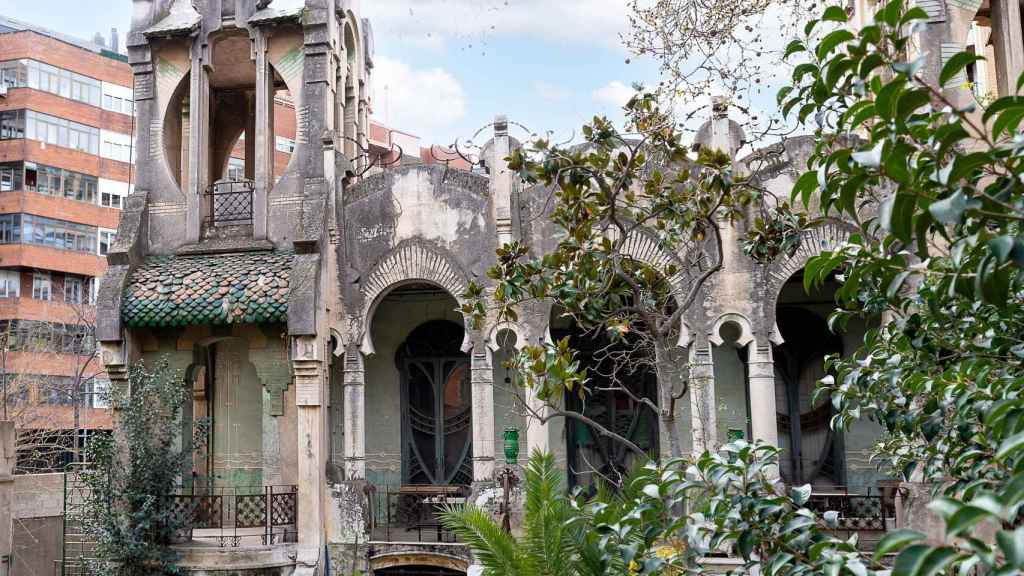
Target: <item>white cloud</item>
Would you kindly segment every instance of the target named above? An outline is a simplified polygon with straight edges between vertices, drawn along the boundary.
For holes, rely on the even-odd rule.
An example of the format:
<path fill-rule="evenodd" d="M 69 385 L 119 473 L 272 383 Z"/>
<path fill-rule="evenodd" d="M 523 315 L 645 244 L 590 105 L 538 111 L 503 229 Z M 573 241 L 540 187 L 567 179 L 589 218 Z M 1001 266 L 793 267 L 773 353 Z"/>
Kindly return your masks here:
<path fill-rule="evenodd" d="M 559 102 L 567 100 L 571 97 L 572 93 L 568 88 L 539 80 L 534 83 L 534 92 L 541 99 L 553 102 Z"/>
<path fill-rule="evenodd" d="M 393 38 L 411 41 L 429 34 L 441 36 L 464 48 L 484 48 L 491 37 L 524 36 L 547 40 L 570 42 L 584 42 L 615 47 L 621 46 L 619 34 L 628 29 L 628 6 L 626 0 L 561 0 L 554 2 L 547 0 L 376 0 L 363 3 L 363 14 L 370 18 L 375 29 L 386 32 Z"/>
<path fill-rule="evenodd" d="M 420 136 L 429 144 L 436 133 L 452 126 L 464 117 L 466 110 L 466 101 L 463 89 L 458 80 L 443 68 L 414 69 L 403 62 L 379 55 L 375 60 L 373 75 L 375 116 L 389 125 Z"/>
<path fill-rule="evenodd" d="M 618 109 L 623 107 L 630 99 L 635 94 L 635 90 L 631 87 L 618 80 L 613 80 L 607 84 L 593 91 L 592 96 L 593 101 L 603 107 Z"/>

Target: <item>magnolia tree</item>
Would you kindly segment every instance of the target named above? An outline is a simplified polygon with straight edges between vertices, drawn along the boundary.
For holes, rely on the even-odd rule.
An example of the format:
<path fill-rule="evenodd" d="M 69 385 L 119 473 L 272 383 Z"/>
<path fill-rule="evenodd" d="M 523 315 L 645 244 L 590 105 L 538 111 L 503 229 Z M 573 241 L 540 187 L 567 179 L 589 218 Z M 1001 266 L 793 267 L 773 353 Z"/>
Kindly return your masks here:
<path fill-rule="evenodd" d="M 541 140 L 512 153 L 509 165 L 529 184 L 537 184 L 551 196 L 538 203 L 554 206 L 547 217 L 562 233 L 553 249 L 542 255 L 533 255 L 526 244 L 516 241 L 501 248 L 489 276 L 494 280 L 498 322 L 518 320 L 519 309 L 530 301 L 552 302 L 558 314 L 570 317 L 582 332 L 608 339 L 598 354 L 606 366 L 600 379 L 592 379 L 567 338 L 550 345 L 527 345 L 511 362 L 517 381 L 544 405 L 529 415 L 542 421 L 556 417 L 572 418 L 628 447 L 641 458 L 647 458 L 643 449 L 611 428 L 566 405 L 566 391 L 584 398 L 596 392 L 620 393 L 657 415 L 669 455 L 682 456 L 676 405 L 689 393 L 685 362 L 674 356 L 682 318 L 696 300 L 704 283 L 722 267 L 723 251 L 719 220 L 739 218 L 762 197 L 734 171 L 729 155 L 707 148 L 692 156 L 671 119 L 661 112 L 653 95 L 638 95 L 627 104 L 628 132 L 622 132 L 602 117 L 583 128 L 584 144 L 567 148 Z M 475 322 L 487 313 L 483 288 L 471 284 L 464 312 Z M 656 374 L 657 392 L 654 398 L 644 395 L 635 374 L 642 369 Z M 637 254 L 636 246 L 645 239 L 654 242 L 664 258 L 655 264 Z"/>
<path fill-rule="evenodd" d="M 928 15 L 897 0 L 881 3 L 873 22 L 854 30 L 841 7 L 828 7 L 804 29 L 809 39 L 790 43 L 787 56 L 802 59 L 778 99 L 784 112 L 815 131 L 816 150 L 793 190 L 793 198 L 856 231 L 843 246 L 811 260 L 804 271 L 807 288 L 832 276 L 842 284 L 830 325 L 838 327 L 855 314 L 882 314 L 888 321 L 868 334 L 859 351 L 846 358 L 831 358 L 818 393 L 830 395 L 834 410 L 832 426 L 840 431 L 863 417 L 880 423 L 884 431 L 874 455 L 909 481 L 932 486 L 930 511 L 945 524 L 942 538 L 905 529 L 889 532 L 872 555 L 858 549 L 856 536 L 841 541 L 827 532 L 837 514 L 818 515 L 805 507 L 811 487 L 779 488 L 772 474 L 777 460 L 777 448 L 738 442 L 691 460 L 671 459 L 649 464 L 626 483 L 622 494 L 575 502 L 575 515 L 563 525 L 583 527 L 572 533 L 573 573 L 673 574 L 700 572 L 708 555 L 730 550 L 746 562 L 738 571 L 760 570 L 763 574 L 871 574 L 890 569 L 895 576 L 986 573 L 1013 574 L 1024 570 L 1024 397 L 1024 288 L 1020 271 L 1024 263 L 1024 133 L 1024 96 L 1005 96 L 986 104 L 963 105 L 921 76 L 923 59 L 908 59 L 912 32 Z M 780 209 L 763 215 L 744 243 L 753 256 L 771 255 L 782 236 L 771 232 L 795 222 L 792 210 Z M 979 57 L 965 53 L 951 57 L 941 71 L 939 82 L 945 85 Z M 605 562 L 605 572 L 588 571 L 595 561 Z M 463 530 L 470 524 L 449 517 L 450 524 Z M 491 573 L 546 573 L 498 570 Z"/>

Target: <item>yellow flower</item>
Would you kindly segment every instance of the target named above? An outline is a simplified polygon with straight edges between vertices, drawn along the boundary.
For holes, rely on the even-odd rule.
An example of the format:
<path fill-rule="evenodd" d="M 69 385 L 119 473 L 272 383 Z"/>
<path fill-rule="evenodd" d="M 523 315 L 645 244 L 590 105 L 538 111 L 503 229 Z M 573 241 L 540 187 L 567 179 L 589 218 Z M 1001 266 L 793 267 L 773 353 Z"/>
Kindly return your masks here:
<path fill-rule="evenodd" d="M 628 567 L 629 574 L 638 574 L 641 568 L 639 562 L 638 564 L 635 560 L 631 560 Z"/>
<path fill-rule="evenodd" d="M 667 560 L 675 556 L 677 552 L 676 549 L 671 546 L 667 545 L 663 545 L 655 548 L 655 555 L 663 560 Z"/>

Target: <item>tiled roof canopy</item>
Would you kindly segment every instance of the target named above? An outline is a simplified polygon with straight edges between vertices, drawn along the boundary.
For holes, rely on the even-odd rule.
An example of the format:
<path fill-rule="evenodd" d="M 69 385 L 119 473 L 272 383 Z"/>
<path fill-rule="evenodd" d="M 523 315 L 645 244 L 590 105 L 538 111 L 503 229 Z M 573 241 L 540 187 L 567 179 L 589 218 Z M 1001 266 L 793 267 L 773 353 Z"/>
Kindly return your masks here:
<path fill-rule="evenodd" d="M 284 322 L 287 318 L 290 272 L 293 256 L 291 252 L 270 251 L 208 255 L 151 256 L 130 275 L 122 302 L 122 319 L 127 327 L 156 327 L 215 324 Z"/>

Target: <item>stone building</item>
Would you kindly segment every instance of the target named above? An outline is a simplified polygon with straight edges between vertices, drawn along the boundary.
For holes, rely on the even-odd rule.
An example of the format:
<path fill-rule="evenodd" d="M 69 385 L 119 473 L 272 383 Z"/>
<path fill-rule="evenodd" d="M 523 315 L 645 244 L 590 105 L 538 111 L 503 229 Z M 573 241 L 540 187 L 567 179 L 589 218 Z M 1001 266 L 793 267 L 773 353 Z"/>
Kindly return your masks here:
<path fill-rule="evenodd" d="M 559 234 L 545 219 L 523 217 L 543 210 L 544 190 L 521 187 L 503 161 L 515 142 L 500 116 L 482 153 L 485 169 L 470 171 L 421 162 L 372 167 L 368 134 L 374 34 L 351 1 L 306 0 L 303 10 L 282 10 L 265 0 L 136 0 L 128 47 L 135 85 L 139 151 L 136 193 L 129 197 L 100 290 L 98 336 L 113 385 L 123 385 L 133 362 L 166 357 L 194 391 L 182 425 L 184 443 L 199 420 L 210 421 L 210 440 L 193 451 L 192 472 L 174 501 L 192 524 L 180 561 L 195 573 L 216 569 L 258 574 L 327 574 L 357 569 L 382 574 L 466 574 L 472 558 L 423 511 L 438 503 L 466 501 L 497 507 L 496 473 L 506 428 L 518 428 L 523 450 L 548 449 L 564 464 L 569 484 L 591 483 L 587 470 L 627 465 L 626 456 L 584 427 L 555 420 L 543 426 L 526 420 L 503 363 L 514 347 L 575 333 L 549 305 L 524 310 L 516 323 L 468 329 L 458 310 L 469 282 L 484 283 L 497 246 L 517 237 L 542 254 Z M 781 477 L 789 483 L 810 483 L 822 494 L 880 498 L 886 481 L 866 459 L 879 430 L 867 422 L 842 435 L 829 431 L 830 406 L 810 400 L 826 354 L 852 352 L 868 326 L 851 324 L 844 334 L 832 335 L 826 324 L 834 284 L 808 296 L 798 280 L 807 259 L 842 242 L 847 232 L 833 225 L 807 233 L 797 253 L 766 266 L 746 258 L 740 249 L 741 228 L 723 224 L 725 264 L 684 319 L 679 346 L 695 387 L 677 420 L 687 449 L 700 450 L 736 438 L 767 440 L 782 447 Z M 813 147 L 810 137 L 796 137 L 735 160 L 770 192 L 786 198 Z M 655 453 L 665 444 L 652 411 L 610 394 L 589 402 L 589 415 Z M 272 163 L 274 98 L 286 96 L 295 104 L 295 150 L 284 169 Z M 742 131 L 718 105 L 697 142 L 736 154 L 743 142 Z M 663 267 L 687 255 L 667 253 L 644 230 L 630 244 L 632 257 Z M 228 153 L 244 133 L 245 167 L 229 176 Z M 873 516 L 878 530 L 892 524 L 888 505 L 875 500 Z"/>

